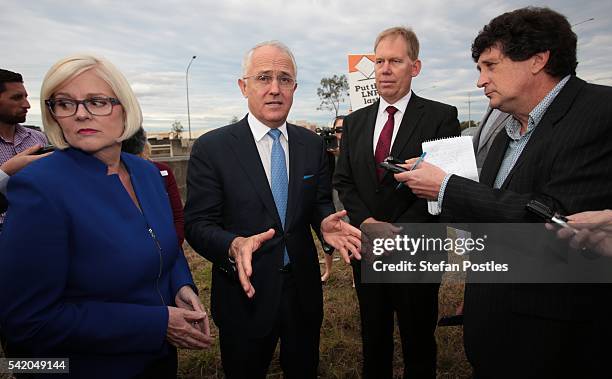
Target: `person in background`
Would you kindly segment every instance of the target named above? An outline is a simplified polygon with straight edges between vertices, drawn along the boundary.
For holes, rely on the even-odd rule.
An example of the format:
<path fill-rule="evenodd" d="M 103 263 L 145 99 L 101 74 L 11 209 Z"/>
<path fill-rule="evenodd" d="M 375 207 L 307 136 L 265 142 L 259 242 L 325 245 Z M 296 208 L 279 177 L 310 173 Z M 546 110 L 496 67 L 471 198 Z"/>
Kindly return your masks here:
<path fill-rule="evenodd" d="M 341 115 L 335 118 L 332 126 L 336 139 L 336 147 L 334 148 L 327 149 L 327 152 L 330 163 L 330 175 L 332 179 L 335 169 L 336 163 L 340 153 L 340 144 L 342 136 L 342 127 L 345 116 Z M 324 272 L 321 278 L 321 280 L 324 284 L 330 277 L 334 259 L 333 256 L 334 249 L 323 241 L 322 244 L 324 252 Z M 332 188 L 332 197 L 334 208 L 338 211 L 345 210 L 339 199 L 337 190 Z M 345 217 L 345 221 L 349 220 Z"/>
<path fill-rule="evenodd" d="M 37 149 L 29 149 L 38 146 L 44 146 L 49 142 L 43 133 L 20 125 L 25 122 L 30 103 L 27 98 L 28 94 L 24 86 L 22 75 L 5 69 L 0 69 L 0 167 L 0 188 L 8 182 L 8 177 L 28 162 L 40 158 L 32 156 L 27 158 L 20 158 L 6 166 L 1 166 L 14 156 L 27 150 L 27 155 L 33 154 Z M 4 215 L 0 209 L 0 232 L 2 231 Z M 4 197 L 5 193 L 0 195 Z M 6 198 L 4 203 L 6 207 Z"/>
<path fill-rule="evenodd" d="M 476 132 L 473 137 L 473 142 L 478 172 L 480 174 L 484 162 L 494 140 L 498 133 L 503 130 L 510 115 L 497 109 L 494 109 L 489 107 L 480 123 Z"/>
<path fill-rule="evenodd" d="M 145 130 L 141 127 L 134 135 L 122 143 L 122 151 L 140 156 L 142 158 L 149 161 L 155 165 L 164 179 L 164 183 L 170 202 L 173 214 L 173 218 L 179 244 L 181 247 L 184 241 L 184 215 L 183 206 L 178 186 L 174 174 L 169 165 L 162 162 L 153 161 L 150 159 L 151 151 L 151 146 L 147 139 Z"/>
<path fill-rule="evenodd" d="M 47 158 L 34 162 L 11 178 L 8 190 L 9 206 L 5 229 L 0 238 L 0 321 L 8 343 L 6 351 L 12 356 L 33 358 L 68 357 L 71 378 L 124 378 L 177 377 L 177 348 L 202 349 L 211 345 L 208 318 L 200 301 L 186 259 L 178 245 L 169 202 L 158 170 L 146 161 L 121 151 L 121 142 L 134 134 L 143 122 L 140 106 L 125 77 L 108 60 L 92 55 L 74 55 L 62 59 L 52 66 L 43 80 L 40 97 L 43 123 L 48 136 L 57 150 Z"/>
<path fill-rule="evenodd" d="M 15 155 L 9 159 L 0 166 L 0 213 L 5 212 L 8 206 L 8 202 L 6 198 L 8 184 L 10 177 L 31 163 L 44 157 L 48 156 L 51 152 L 43 154 L 35 154 L 43 145 L 35 145 Z M 2 230 L 0 223 L 0 234 Z"/>

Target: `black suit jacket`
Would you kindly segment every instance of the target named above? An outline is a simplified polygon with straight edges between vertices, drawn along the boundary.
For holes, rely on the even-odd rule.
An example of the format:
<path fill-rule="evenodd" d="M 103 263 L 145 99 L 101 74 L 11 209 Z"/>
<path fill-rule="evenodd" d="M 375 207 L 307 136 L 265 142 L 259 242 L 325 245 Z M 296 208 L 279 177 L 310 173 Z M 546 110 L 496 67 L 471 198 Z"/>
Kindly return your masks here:
<path fill-rule="evenodd" d="M 287 123 L 289 139 L 289 190 L 285 228 L 283 229 L 254 139 L 246 117 L 237 123 L 211 131 L 197 139 L 193 147 L 188 167 L 185 215 L 186 240 L 198 253 L 213 263 L 212 278 L 212 315 L 219 328 L 230 328 L 235 332 L 242 332 L 254 337 L 264 336 L 271 330 L 278 311 L 282 287 L 282 279 L 279 270 L 283 265 L 283 251 L 286 246 L 292 265 L 301 309 L 318 329 L 322 320 L 322 293 L 317 252 L 312 237 L 311 226 L 318 231 L 321 221 L 333 211 L 330 180 L 323 140 L 312 131 Z M 251 281 L 256 291 L 254 298 L 248 299 L 239 283 L 232 274 L 233 269 L 227 257 L 231 241 L 238 236 L 249 236 L 263 232 L 272 227 L 277 231 L 273 239 L 263 244 L 253 256 Z"/>
<path fill-rule="evenodd" d="M 479 183 L 453 175 L 446 186 L 441 215 L 452 215 L 457 220 L 472 222 L 539 222 L 543 221 L 525 211 L 525 205 L 534 198 L 565 215 L 585 211 L 612 208 L 612 120 L 612 87 L 589 84 L 573 76 L 554 100 L 537 126 L 521 155 L 500 189 L 492 189 L 493 184 L 509 142 L 507 132 L 498 134 L 484 163 Z M 466 292 L 466 317 L 469 311 L 483 309 L 485 298 L 491 298 L 490 293 L 497 291 L 497 304 L 513 311 L 553 318 L 568 319 L 596 316 L 589 310 L 594 305 L 608 302 L 610 298 L 609 288 L 602 299 L 601 287 L 586 286 L 512 285 L 508 286 L 482 286 Z"/>
<path fill-rule="evenodd" d="M 0 192 L 0 214 L 4 212 L 5 212 L 8 207 L 8 203 L 6 197 L 2 194 Z"/>
<path fill-rule="evenodd" d="M 346 117 L 344 121 L 340 156 L 338 160 L 334 177 L 334 185 L 353 225 L 359 227 L 366 218 L 373 217 L 379 221 L 412 223 L 436 221 L 436 217 L 428 214 L 426 201 L 415 196 L 408 187 L 404 186 L 396 191 L 397 183 L 391 173 L 387 173 L 380 183 L 377 178 L 373 142 L 375 124 L 380 100 L 375 103 L 356 111 Z M 394 157 L 403 160 L 419 156 L 422 152 L 421 142 L 429 140 L 460 135 L 459 124 L 455 107 L 419 97 L 413 93 L 408 104 L 390 153 Z"/>

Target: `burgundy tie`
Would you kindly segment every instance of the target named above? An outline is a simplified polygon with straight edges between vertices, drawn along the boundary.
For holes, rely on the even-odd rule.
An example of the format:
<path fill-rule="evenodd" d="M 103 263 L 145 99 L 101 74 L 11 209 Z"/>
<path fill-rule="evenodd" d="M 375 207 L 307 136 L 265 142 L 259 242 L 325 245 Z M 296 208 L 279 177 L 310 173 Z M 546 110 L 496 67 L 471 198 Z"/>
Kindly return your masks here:
<path fill-rule="evenodd" d="M 376 145 L 375 155 L 375 159 L 378 177 L 379 181 L 381 181 L 386 171 L 385 169 L 379 167 L 378 164 L 384 161 L 388 156 L 390 152 L 394 126 L 394 115 L 398 109 L 393 106 L 388 106 L 386 110 L 388 114 L 388 118 L 382 130 Z"/>

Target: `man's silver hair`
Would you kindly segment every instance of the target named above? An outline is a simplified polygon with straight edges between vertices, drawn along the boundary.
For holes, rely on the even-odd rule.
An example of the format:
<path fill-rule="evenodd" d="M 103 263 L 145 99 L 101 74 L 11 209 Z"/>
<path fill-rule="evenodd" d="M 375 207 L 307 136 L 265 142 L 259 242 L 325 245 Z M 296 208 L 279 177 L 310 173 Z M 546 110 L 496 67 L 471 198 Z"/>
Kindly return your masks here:
<path fill-rule="evenodd" d="M 292 62 L 295 74 L 295 79 L 297 79 L 297 65 L 293 54 L 287 46 L 281 42 L 277 40 L 271 40 L 259 43 L 250 49 L 245 55 L 242 62 L 242 75 L 243 77 L 247 76 L 247 70 L 251 62 L 252 56 L 254 51 L 260 47 L 269 46 L 275 47 L 287 54 L 290 58 Z"/>

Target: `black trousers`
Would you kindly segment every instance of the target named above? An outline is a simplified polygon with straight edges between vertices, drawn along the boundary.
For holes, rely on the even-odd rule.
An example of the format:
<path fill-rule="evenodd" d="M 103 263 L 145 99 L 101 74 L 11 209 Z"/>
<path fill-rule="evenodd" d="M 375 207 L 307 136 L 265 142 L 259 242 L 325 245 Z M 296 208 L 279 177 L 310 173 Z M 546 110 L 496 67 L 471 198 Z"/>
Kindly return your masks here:
<path fill-rule="evenodd" d="M 277 344 L 280 338 L 280 362 L 285 378 L 316 378 L 318 369 L 320 324 L 305 320 L 298 304 L 297 291 L 292 273 L 283 273 L 283 288 L 281 302 L 274 328 L 269 334 L 261 338 L 250 338 L 231 330 L 220 329 L 220 344 L 222 363 L 225 374 L 228 379 L 257 378 L 265 378 Z"/>
<path fill-rule="evenodd" d="M 604 309 L 609 308 L 606 299 L 602 299 L 602 311 L 585 319 L 564 320 L 513 311 L 509 305 L 500 304 L 508 299 L 492 291 L 484 292 L 480 289 L 486 285 L 470 285 L 466 290 L 466 298 L 464 312 L 464 342 L 467 358 L 472 366 L 475 379 L 499 379 L 532 378 L 542 379 L 573 378 L 590 379 L 611 377 L 612 367 L 612 327 L 610 323 L 610 314 Z"/>
<path fill-rule="evenodd" d="M 353 271 L 360 308 L 363 351 L 363 377 L 380 379 L 393 378 L 393 348 L 394 316 L 397 315 L 400 333 L 404 365 L 403 378 L 435 378 L 437 351 L 434 333 L 436 328 L 438 313 L 438 296 L 439 284 L 365 284 L 361 283 L 359 265 L 353 265 Z"/>

